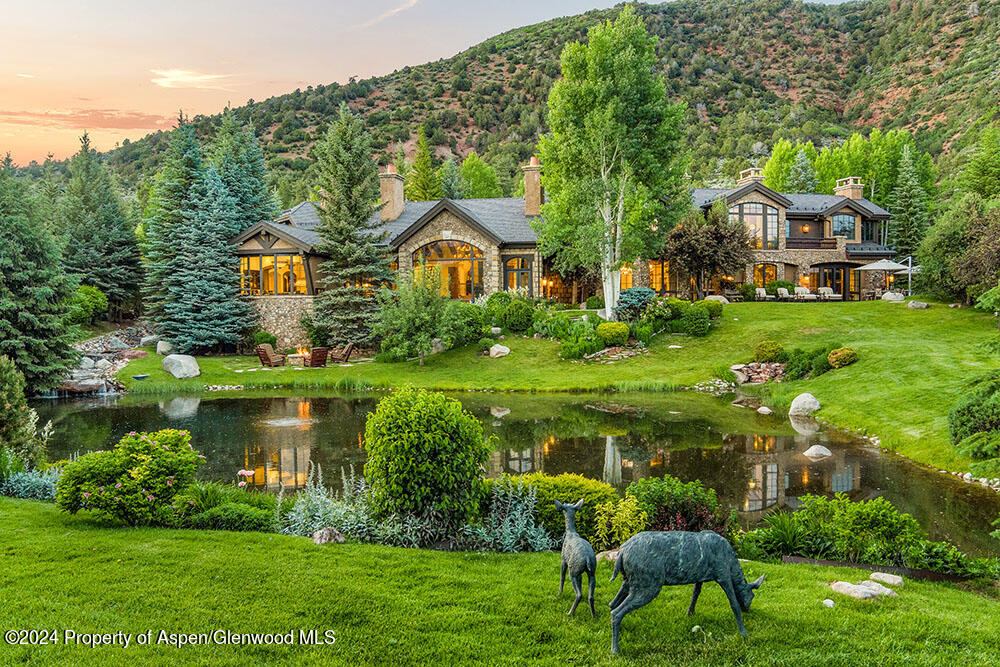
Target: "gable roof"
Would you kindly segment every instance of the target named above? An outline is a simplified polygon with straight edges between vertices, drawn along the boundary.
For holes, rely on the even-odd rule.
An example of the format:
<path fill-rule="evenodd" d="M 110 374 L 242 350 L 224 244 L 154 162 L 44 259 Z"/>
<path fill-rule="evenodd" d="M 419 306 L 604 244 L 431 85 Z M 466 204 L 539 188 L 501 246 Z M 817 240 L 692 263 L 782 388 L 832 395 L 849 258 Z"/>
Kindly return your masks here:
<path fill-rule="evenodd" d="M 318 232 L 312 229 L 305 229 L 284 224 L 262 221 L 252 226 L 233 239 L 232 243 L 238 245 L 262 233 L 270 233 L 297 248 L 306 252 L 313 252 L 320 239 Z"/>
<path fill-rule="evenodd" d="M 305 229 L 314 229 L 321 225 L 321 220 L 316 209 L 314 202 L 304 201 L 295 206 L 279 213 L 272 222 L 281 223 Z"/>
<path fill-rule="evenodd" d="M 841 195 L 778 193 L 756 181 L 737 188 L 694 188 L 691 192 L 692 203 L 697 207 L 706 208 L 719 199 L 724 197 L 731 202 L 752 191 L 758 191 L 786 206 L 786 213 L 791 216 L 826 216 L 848 206 L 865 217 L 882 219 L 890 217 L 890 212 L 866 199 L 855 200 Z"/>
<path fill-rule="evenodd" d="M 467 224 L 500 245 L 512 245 L 533 244 L 537 242 L 537 237 L 531 225 L 532 218 L 524 213 L 524 200 L 520 198 L 492 198 L 452 200 L 447 198 L 441 200 L 406 202 L 398 219 L 385 223 L 381 222 L 380 211 L 372 214 L 371 222 L 379 225 L 379 233 L 388 233 L 386 243 L 392 247 L 397 247 L 443 211 L 447 210 Z"/>

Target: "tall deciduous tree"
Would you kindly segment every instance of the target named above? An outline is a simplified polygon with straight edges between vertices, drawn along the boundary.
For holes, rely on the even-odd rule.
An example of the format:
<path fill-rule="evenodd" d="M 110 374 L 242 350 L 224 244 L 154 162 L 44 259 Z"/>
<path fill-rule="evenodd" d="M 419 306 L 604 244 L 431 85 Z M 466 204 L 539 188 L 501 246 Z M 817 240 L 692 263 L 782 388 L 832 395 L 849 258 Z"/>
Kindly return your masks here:
<path fill-rule="evenodd" d="M 373 213 L 380 194 L 377 166 L 372 157 L 371 139 L 360 120 L 352 115 L 346 104 L 342 104 L 337 119 L 314 149 L 316 157 L 317 188 L 322 198 L 319 210 L 323 222 L 319 229 L 321 240 L 319 250 L 329 258 L 321 265 L 324 274 L 323 291 L 317 300 L 311 326 L 328 344 L 343 345 L 351 343 L 364 345 L 372 342 L 372 330 L 377 313 L 376 292 L 393 278 L 385 251 L 375 245 L 386 237 L 378 232 L 382 224 Z"/>
<path fill-rule="evenodd" d="M 977 194 L 985 199 L 989 199 L 1000 196 L 1000 129 L 994 123 L 981 130 L 974 153 L 962 174 L 961 181 L 963 187 L 968 191 Z"/>
<path fill-rule="evenodd" d="M 694 278 L 697 299 L 703 299 L 706 281 L 714 276 L 736 273 L 744 269 L 752 260 L 751 241 L 747 227 L 738 221 L 729 221 L 727 205 L 723 202 L 716 202 L 705 217 L 699 210 L 691 210 L 682 221 L 668 232 L 662 257 L 670 262 L 671 268 L 678 268 Z"/>
<path fill-rule="evenodd" d="M 417 151 L 413 163 L 406 175 L 406 194 L 411 201 L 425 201 L 441 198 L 441 186 L 436 170 L 434 169 L 429 144 L 424 130 L 421 125 L 418 136 Z"/>
<path fill-rule="evenodd" d="M 486 163 L 473 151 L 463 161 L 461 167 L 461 176 L 464 187 L 464 198 L 494 198 L 502 196 L 502 191 L 496 171 L 493 167 Z"/>
<path fill-rule="evenodd" d="M 464 197 L 464 186 L 460 169 L 455 160 L 449 157 L 442 165 L 439 171 L 439 178 L 441 185 L 441 191 L 442 197 L 453 199 L 460 199 Z"/>
<path fill-rule="evenodd" d="M 812 161 L 807 153 L 804 149 L 799 149 L 789 172 L 784 192 L 793 193 L 812 193 L 817 192 L 818 186 L 818 182 Z"/>
<path fill-rule="evenodd" d="M 140 255 L 134 232 L 136 228 L 130 222 L 107 168 L 99 162 L 95 152 L 91 147 L 88 134 L 81 136 L 81 148 L 71 161 L 69 167 L 71 176 L 65 194 L 58 207 L 59 227 L 64 233 L 64 264 L 67 271 L 77 277 L 81 283 L 95 287 L 103 292 L 108 299 L 110 320 L 118 320 L 123 310 L 137 300 L 142 275 Z"/>
<path fill-rule="evenodd" d="M 211 149 L 211 158 L 227 191 L 234 200 L 236 213 L 230 236 L 234 236 L 262 220 L 271 220 L 277 212 L 274 199 L 267 188 L 267 167 L 264 155 L 252 126 L 241 126 L 232 111 L 228 109 L 223 114 L 221 124 Z"/>
<path fill-rule="evenodd" d="M 0 164 L 0 300 L 0 355 L 8 357 L 25 377 L 29 390 L 40 391 L 56 386 L 76 356 L 70 346 L 73 338 L 72 328 L 67 326 L 69 302 L 77 283 L 75 278 L 63 271 L 60 260 L 60 250 L 48 227 L 38 216 L 25 184 L 15 177 L 9 154 Z"/>
<path fill-rule="evenodd" d="M 167 150 L 163 168 L 156 178 L 151 199 L 152 214 L 145 224 L 146 262 L 146 277 L 144 289 L 144 303 L 146 312 L 157 323 L 164 316 L 164 306 L 167 300 L 166 287 L 179 248 L 174 237 L 175 229 L 182 219 L 183 211 L 189 209 L 192 185 L 199 179 L 204 168 L 202 151 L 191 125 L 180 119 Z"/>
<path fill-rule="evenodd" d="M 689 204 L 682 180 L 685 164 L 681 141 L 682 105 L 667 105 L 664 81 L 655 71 L 654 43 L 631 7 L 626 5 L 614 22 L 608 21 L 589 30 L 588 44 L 570 43 L 561 53 L 562 79 L 553 84 L 548 101 L 550 132 L 539 141 L 543 170 L 542 181 L 549 199 L 537 224 L 541 252 L 553 258 L 557 271 L 600 267 L 604 296 L 610 313 L 617 302 L 621 267 L 641 256 L 658 255 L 665 232 L 674 225 Z"/>
<path fill-rule="evenodd" d="M 919 178 L 909 145 L 904 145 L 899 164 L 896 185 L 892 193 L 890 207 L 892 218 L 890 222 L 890 242 L 900 256 L 911 255 L 916 252 L 928 225 L 928 213 L 925 193 L 920 183 Z"/>
<path fill-rule="evenodd" d="M 229 234 L 237 222 L 238 206 L 213 165 L 202 170 L 192 185 L 180 218 L 173 227 L 172 236 L 176 245 L 176 252 L 170 262 L 165 286 L 167 295 L 159 325 L 164 338 L 170 341 L 182 352 L 202 352 L 219 350 L 236 345 L 253 320 L 249 305 L 239 298 L 238 261 L 232 251 Z"/>

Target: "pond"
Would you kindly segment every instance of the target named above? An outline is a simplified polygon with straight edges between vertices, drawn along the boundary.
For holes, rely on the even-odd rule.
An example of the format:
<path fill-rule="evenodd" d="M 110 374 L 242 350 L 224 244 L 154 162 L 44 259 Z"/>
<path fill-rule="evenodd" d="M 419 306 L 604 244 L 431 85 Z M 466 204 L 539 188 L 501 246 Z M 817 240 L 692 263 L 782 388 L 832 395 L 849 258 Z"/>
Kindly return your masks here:
<path fill-rule="evenodd" d="M 742 522 L 752 524 L 776 509 L 797 507 L 801 495 L 844 492 L 857 501 L 883 495 L 898 508 L 915 516 L 932 538 L 951 540 L 972 554 L 997 553 L 989 534 L 991 522 L 1000 514 L 1000 494 L 912 464 L 895 455 L 885 454 L 850 434 L 801 424 L 794 426 L 784 417 L 759 415 L 755 411 L 731 406 L 729 400 L 688 393 L 626 396 L 610 394 L 562 395 L 491 393 L 464 393 L 455 395 L 482 423 L 496 443 L 488 464 L 490 476 L 533 472 L 582 474 L 624 489 L 633 479 L 670 474 L 686 481 L 697 479 L 715 489 L 721 502 L 737 511 Z M 52 419 L 55 428 L 50 444 L 50 459 L 110 447 L 126 432 L 178 428 L 191 431 L 195 447 L 208 457 L 200 476 L 219 481 L 235 481 L 237 469 L 254 470 L 253 482 L 258 488 L 294 490 L 307 482 L 311 464 L 320 466 L 327 484 L 339 490 L 342 469 L 361 473 L 365 459 L 363 436 L 366 415 L 373 411 L 380 395 L 324 395 L 306 397 L 266 396 L 248 398 L 198 397 L 153 398 L 130 396 L 36 403 L 43 422 Z M 816 443 L 827 447 L 833 455 L 815 461 L 802 454 Z"/>

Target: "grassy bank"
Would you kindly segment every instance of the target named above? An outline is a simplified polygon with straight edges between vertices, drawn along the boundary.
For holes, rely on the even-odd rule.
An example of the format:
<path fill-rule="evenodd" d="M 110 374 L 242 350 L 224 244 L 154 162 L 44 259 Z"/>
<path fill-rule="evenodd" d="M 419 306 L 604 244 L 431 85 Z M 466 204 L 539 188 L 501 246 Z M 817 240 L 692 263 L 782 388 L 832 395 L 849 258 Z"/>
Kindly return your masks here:
<path fill-rule="evenodd" d="M 785 407 L 798 392 L 809 391 L 818 397 L 824 407 L 817 416 L 836 425 L 868 431 L 881 437 L 883 445 L 924 464 L 955 470 L 965 469 L 969 462 L 955 454 L 947 439 L 946 414 L 969 378 L 997 365 L 996 355 L 983 350 L 982 343 L 996 338 L 994 317 L 971 309 L 950 309 L 939 303 L 926 310 L 909 309 L 899 303 L 867 302 L 818 304 L 760 303 L 731 304 L 708 338 L 698 339 L 663 334 L 655 339 L 649 354 L 611 364 L 570 362 L 559 360 L 556 342 L 513 337 L 506 340 L 513 352 L 500 360 L 477 356 L 472 348 L 454 350 L 428 358 L 423 368 L 412 362 L 396 364 L 369 363 L 300 370 L 290 368 L 249 371 L 260 366 L 253 357 L 201 357 L 202 377 L 178 382 L 162 370 L 157 355 L 132 363 L 119 375 L 130 391 L 145 393 L 201 393 L 206 385 L 242 385 L 249 389 L 344 390 L 411 384 L 441 390 L 549 391 L 642 390 L 671 390 L 711 378 L 718 367 L 749 360 L 755 343 L 771 337 L 790 347 L 838 342 L 858 349 L 861 362 L 816 379 L 777 385 L 759 390 L 770 404 Z M 131 375 L 150 374 L 148 379 L 137 383 Z"/>
<path fill-rule="evenodd" d="M 0 580 L 5 594 L 0 616 L 1 629 L 72 629 L 78 632 L 143 632 L 199 633 L 220 629 L 241 633 L 334 630 L 336 643 L 317 647 L 138 646 L 91 649 L 81 646 L 3 646 L 4 663 L 92 663 L 98 654 L 102 664 L 174 664 L 179 660 L 209 664 L 256 664 L 294 662 L 298 664 L 526 664 L 619 664 L 609 656 L 610 626 L 607 604 L 619 586 L 608 582 L 610 566 L 599 565 L 596 622 L 582 607 L 572 619 L 565 616 L 572 597 L 557 597 L 558 553 L 511 555 L 429 552 L 363 545 L 314 546 L 309 540 L 275 535 L 109 528 L 82 517 L 66 517 L 49 504 L 0 498 L 4 527 L 0 534 Z M 622 625 L 622 659 L 631 664 L 872 664 L 989 664 L 995 657 L 995 639 L 1000 633 L 1000 602 L 944 584 L 908 582 L 898 598 L 863 603 L 831 594 L 828 581 L 866 579 L 866 573 L 840 568 L 744 563 L 748 576 L 768 575 L 746 619 L 749 638 L 739 637 L 726 599 L 717 585 L 706 586 L 694 617 L 685 616 L 691 586 L 667 587 L 653 603 L 629 615 Z M 825 597 L 836 597 L 834 610 L 820 605 Z M 691 633 L 697 623 L 709 634 Z"/>

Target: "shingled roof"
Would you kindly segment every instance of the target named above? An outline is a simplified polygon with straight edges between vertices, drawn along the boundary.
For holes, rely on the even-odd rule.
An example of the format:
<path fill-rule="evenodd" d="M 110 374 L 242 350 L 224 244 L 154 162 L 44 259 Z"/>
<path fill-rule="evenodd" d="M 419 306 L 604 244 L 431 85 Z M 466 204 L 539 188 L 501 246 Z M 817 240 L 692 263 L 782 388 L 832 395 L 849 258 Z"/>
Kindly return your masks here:
<path fill-rule="evenodd" d="M 386 223 L 381 223 L 379 211 L 372 214 L 371 222 L 379 224 L 380 231 L 388 232 L 387 245 L 396 246 L 443 210 L 448 210 L 478 226 L 501 245 L 529 245 L 537 242 L 537 237 L 531 225 L 532 217 L 526 215 L 524 200 L 520 198 L 487 198 L 481 199 L 441 200 L 406 202 L 403 211 L 397 219 Z"/>
<path fill-rule="evenodd" d="M 856 200 L 841 195 L 777 193 L 789 201 L 790 205 L 786 208 L 786 213 L 793 216 L 800 215 L 827 215 L 845 206 L 850 206 L 865 216 L 875 218 L 889 218 L 891 213 L 865 198 Z M 691 191 L 692 202 L 696 207 L 705 208 L 711 205 L 715 201 L 723 197 L 728 198 L 742 189 L 742 188 L 696 188 Z"/>

